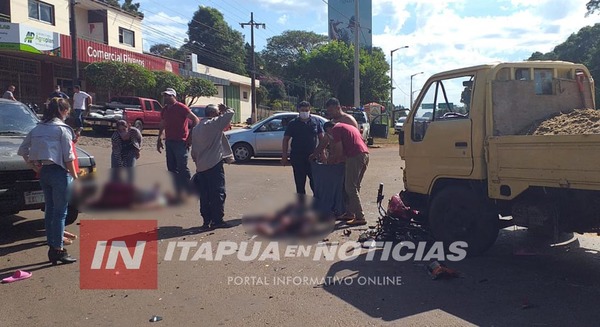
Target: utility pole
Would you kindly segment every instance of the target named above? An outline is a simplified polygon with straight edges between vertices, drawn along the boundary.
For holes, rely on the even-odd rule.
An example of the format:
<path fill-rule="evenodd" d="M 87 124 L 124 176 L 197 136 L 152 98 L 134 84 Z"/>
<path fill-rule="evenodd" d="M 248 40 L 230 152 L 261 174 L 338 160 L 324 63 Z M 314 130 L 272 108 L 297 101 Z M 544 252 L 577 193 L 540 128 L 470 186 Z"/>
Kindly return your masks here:
<path fill-rule="evenodd" d="M 359 67 L 360 45 L 360 39 L 359 35 L 360 33 L 359 4 L 359 0 L 354 0 L 355 6 L 355 14 L 354 16 L 355 20 L 354 31 L 354 107 L 360 108 L 360 72 Z"/>
<path fill-rule="evenodd" d="M 410 77 L 410 101 L 409 108 L 412 112 L 413 108 L 413 78 L 417 75 L 422 74 L 425 72 L 420 72 L 418 73 L 412 74 Z"/>
<path fill-rule="evenodd" d="M 72 80 L 73 86 L 79 85 L 79 68 L 77 38 L 77 28 L 76 23 L 75 10 L 76 0 L 70 0 L 69 4 L 70 18 L 70 31 L 72 47 Z"/>
<path fill-rule="evenodd" d="M 251 47 L 252 51 L 251 56 L 252 65 L 251 80 L 251 122 L 255 123 L 257 119 L 256 114 L 256 89 L 255 85 L 256 73 L 255 56 L 254 33 L 254 27 L 258 28 L 262 26 L 266 30 L 266 24 L 262 23 L 258 23 L 254 21 L 253 16 L 253 12 L 251 12 L 251 20 L 247 23 L 240 23 L 241 27 L 250 26 L 251 30 Z"/>

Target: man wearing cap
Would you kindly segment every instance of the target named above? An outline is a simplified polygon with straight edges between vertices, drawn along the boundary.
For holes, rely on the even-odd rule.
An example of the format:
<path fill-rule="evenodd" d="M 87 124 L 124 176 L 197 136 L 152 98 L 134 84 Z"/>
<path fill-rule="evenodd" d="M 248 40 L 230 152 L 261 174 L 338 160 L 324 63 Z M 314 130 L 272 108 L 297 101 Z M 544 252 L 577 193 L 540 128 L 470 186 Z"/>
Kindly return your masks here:
<path fill-rule="evenodd" d="M 192 128 L 199 123 L 199 118 L 184 104 L 177 101 L 176 92 L 173 88 L 167 88 L 163 93 L 165 106 L 161 112 L 161 119 L 157 144 L 157 151 L 162 154 L 162 149 L 166 146 L 166 158 L 168 170 L 172 175 L 178 202 L 183 201 L 184 192 L 190 195 L 191 191 L 190 180 L 191 176 L 190 171 L 187 165 L 188 161 L 188 150 L 191 144 L 191 135 L 189 130 L 188 119 L 192 121 Z M 162 142 L 163 130 L 165 135 L 165 145 L 164 147 Z"/>

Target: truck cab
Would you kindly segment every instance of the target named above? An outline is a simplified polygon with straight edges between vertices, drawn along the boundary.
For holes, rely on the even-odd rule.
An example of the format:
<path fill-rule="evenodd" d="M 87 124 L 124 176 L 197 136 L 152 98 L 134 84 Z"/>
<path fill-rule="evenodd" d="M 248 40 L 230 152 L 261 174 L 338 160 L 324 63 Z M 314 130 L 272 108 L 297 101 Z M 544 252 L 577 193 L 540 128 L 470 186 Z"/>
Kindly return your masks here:
<path fill-rule="evenodd" d="M 514 224 L 531 228 L 542 227 L 558 231 L 590 230 L 600 226 L 600 217 L 589 217 L 582 219 L 551 214 L 552 210 L 559 213 L 567 210 L 552 203 L 565 196 L 588 196 L 595 198 L 600 187 L 600 172 L 590 150 L 600 150 L 600 135 L 528 135 L 528 128 L 538 122 L 573 109 L 595 107 L 593 78 L 583 65 L 557 61 L 533 61 L 475 66 L 436 74 L 427 80 L 412 108 L 399 137 L 399 152 L 405 163 L 403 180 L 410 205 L 422 210 L 435 238 L 444 242 L 467 241 L 472 255 L 482 253 L 494 243 L 499 229 L 499 216 L 512 216 Z M 592 179 L 586 171 L 597 172 Z M 582 189 L 591 192 L 582 195 Z"/>

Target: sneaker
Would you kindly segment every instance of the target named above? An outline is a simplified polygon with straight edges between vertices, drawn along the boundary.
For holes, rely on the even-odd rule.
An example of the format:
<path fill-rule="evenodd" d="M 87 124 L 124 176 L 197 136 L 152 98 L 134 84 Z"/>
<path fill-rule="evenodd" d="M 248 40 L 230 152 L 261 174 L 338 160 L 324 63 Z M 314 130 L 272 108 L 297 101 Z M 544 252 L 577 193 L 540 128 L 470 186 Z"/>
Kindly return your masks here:
<path fill-rule="evenodd" d="M 233 227 L 233 226 L 228 223 L 224 221 L 222 221 L 217 223 L 213 223 L 209 226 L 213 229 L 225 229 Z"/>

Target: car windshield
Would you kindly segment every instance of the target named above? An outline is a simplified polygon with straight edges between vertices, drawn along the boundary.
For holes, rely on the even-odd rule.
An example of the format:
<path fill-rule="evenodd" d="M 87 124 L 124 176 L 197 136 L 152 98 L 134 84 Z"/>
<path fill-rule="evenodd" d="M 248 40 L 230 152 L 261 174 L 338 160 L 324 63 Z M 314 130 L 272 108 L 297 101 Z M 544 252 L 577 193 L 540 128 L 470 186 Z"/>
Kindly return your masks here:
<path fill-rule="evenodd" d="M 26 134 L 34 128 L 39 121 L 37 117 L 32 113 L 30 109 L 20 102 L 11 101 L 13 102 L 6 102 L 2 101 L 0 104 L 0 135 L 15 135 Z"/>
<path fill-rule="evenodd" d="M 198 117 L 200 118 L 205 117 L 205 107 L 191 107 L 192 112 Z"/>
<path fill-rule="evenodd" d="M 366 115 L 362 112 L 353 112 L 352 115 L 356 120 L 359 123 L 365 123 L 367 122 L 365 116 Z"/>

